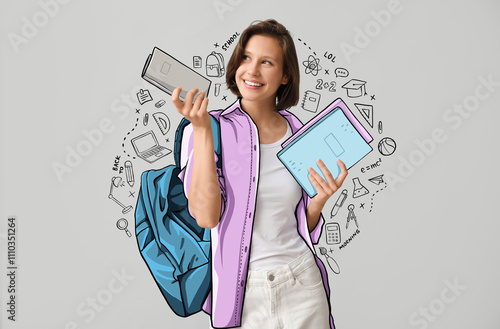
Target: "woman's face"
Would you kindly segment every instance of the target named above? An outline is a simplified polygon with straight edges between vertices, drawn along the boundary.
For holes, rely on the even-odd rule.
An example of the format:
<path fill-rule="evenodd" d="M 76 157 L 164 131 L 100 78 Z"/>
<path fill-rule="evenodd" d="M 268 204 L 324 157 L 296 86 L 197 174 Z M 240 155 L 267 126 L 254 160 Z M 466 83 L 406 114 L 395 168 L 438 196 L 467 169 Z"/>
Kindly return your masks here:
<path fill-rule="evenodd" d="M 276 100 L 276 93 L 281 84 L 287 84 L 288 78 L 283 71 L 283 51 L 278 41 L 273 37 L 262 35 L 253 35 L 247 42 L 244 51 L 243 57 L 235 75 L 236 84 L 244 101 L 270 102 L 275 106 Z"/>

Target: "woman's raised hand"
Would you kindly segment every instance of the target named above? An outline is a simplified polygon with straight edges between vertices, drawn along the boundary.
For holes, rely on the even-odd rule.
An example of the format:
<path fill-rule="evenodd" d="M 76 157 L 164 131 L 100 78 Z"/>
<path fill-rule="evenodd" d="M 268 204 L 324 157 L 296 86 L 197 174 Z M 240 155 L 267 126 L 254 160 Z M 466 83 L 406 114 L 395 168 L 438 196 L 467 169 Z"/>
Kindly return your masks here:
<path fill-rule="evenodd" d="M 190 121 L 194 128 L 195 127 L 206 128 L 210 127 L 211 123 L 209 114 L 207 110 L 208 104 L 208 99 L 205 95 L 205 92 L 201 92 L 196 98 L 194 96 L 198 93 L 199 89 L 196 88 L 189 91 L 186 95 L 184 102 L 180 100 L 179 96 L 182 90 L 181 86 L 174 89 L 172 96 L 172 101 L 178 112 Z"/>

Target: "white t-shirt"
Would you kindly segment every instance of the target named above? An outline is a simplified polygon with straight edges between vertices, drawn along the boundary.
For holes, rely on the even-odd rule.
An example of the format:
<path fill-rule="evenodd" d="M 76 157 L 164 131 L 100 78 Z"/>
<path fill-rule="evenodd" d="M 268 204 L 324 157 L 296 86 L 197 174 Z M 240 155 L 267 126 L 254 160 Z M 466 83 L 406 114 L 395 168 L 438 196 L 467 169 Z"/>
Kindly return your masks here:
<path fill-rule="evenodd" d="M 289 263 L 309 250 L 305 242 L 298 233 L 295 209 L 302 195 L 302 191 L 300 186 L 278 158 L 276 154 L 281 150 L 281 145 L 291 134 L 291 129 L 287 122 L 287 132 L 281 140 L 271 144 L 260 144 L 260 160 L 259 181 L 255 214 L 252 235 L 249 270 L 270 270 Z"/>

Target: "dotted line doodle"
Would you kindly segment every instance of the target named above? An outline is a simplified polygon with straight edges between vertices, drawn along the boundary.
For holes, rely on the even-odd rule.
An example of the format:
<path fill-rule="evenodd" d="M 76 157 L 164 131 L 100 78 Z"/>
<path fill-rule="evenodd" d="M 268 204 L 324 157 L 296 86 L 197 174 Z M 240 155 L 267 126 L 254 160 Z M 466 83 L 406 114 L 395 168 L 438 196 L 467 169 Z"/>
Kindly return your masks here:
<path fill-rule="evenodd" d="M 386 187 L 387 189 L 387 182 L 384 182 L 384 187 L 383 187 L 376 191 L 372 194 L 370 202 L 371 202 L 370 207 L 369 213 L 370 212 L 371 212 L 373 208 L 373 204 L 374 196 L 379 192 L 385 189 Z"/>
<path fill-rule="evenodd" d="M 312 47 L 310 47 L 303 41 L 299 38 L 298 37 L 298 41 L 299 41 L 311 51 L 312 51 L 315 56 L 317 56 L 317 54 L 310 48 Z"/>
<path fill-rule="evenodd" d="M 123 151 L 127 156 L 133 158 L 131 159 L 136 159 L 136 157 L 132 156 L 126 152 L 125 147 L 125 141 L 126 141 L 128 136 L 135 130 L 137 126 L 139 121 L 139 117 L 137 117 L 136 120 L 134 127 L 131 129 L 123 139 L 122 145 Z"/>

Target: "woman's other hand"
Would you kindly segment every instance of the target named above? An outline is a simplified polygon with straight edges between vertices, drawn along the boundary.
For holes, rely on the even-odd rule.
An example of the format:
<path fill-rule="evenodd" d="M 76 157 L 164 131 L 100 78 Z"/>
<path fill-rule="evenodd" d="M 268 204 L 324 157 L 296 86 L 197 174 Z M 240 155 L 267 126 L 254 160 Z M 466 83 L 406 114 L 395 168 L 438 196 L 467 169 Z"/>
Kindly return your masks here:
<path fill-rule="evenodd" d="M 323 174 L 326 180 L 317 173 L 313 168 L 309 168 L 309 178 L 317 193 L 311 200 L 309 207 L 313 207 L 312 209 L 321 211 L 329 198 L 341 187 L 348 173 L 345 165 L 339 158 L 337 162 L 340 167 L 341 171 L 338 177 L 334 179 L 331 173 L 322 160 L 318 159 L 317 163 Z"/>

